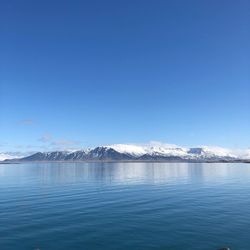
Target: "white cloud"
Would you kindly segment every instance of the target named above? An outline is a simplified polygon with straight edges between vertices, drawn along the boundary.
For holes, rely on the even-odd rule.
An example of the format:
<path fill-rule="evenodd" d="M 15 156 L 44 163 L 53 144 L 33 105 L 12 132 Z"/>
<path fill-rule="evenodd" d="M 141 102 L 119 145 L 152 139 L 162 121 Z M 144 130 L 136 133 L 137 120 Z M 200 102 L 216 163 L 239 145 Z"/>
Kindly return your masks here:
<path fill-rule="evenodd" d="M 51 141 L 52 137 L 53 136 L 49 133 L 44 134 L 40 139 L 39 137 L 38 141 L 46 143 L 47 142 Z"/>
<path fill-rule="evenodd" d="M 56 146 L 62 146 L 77 145 L 81 143 L 78 141 L 72 140 L 60 139 L 55 141 L 54 141 L 50 144 Z"/>
<path fill-rule="evenodd" d="M 34 124 L 34 120 L 32 119 L 21 119 L 23 120 L 19 120 L 18 123 L 18 124 L 23 125 L 33 125 Z"/>

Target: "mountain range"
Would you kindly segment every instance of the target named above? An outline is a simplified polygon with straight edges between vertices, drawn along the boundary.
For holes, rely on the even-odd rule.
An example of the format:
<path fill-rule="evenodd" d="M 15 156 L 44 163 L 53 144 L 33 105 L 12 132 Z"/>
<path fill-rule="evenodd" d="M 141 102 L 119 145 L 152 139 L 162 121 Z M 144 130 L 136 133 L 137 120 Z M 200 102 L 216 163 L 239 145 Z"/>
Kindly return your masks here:
<path fill-rule="evenodd" d="M 207 147 L 209 146 L 185 148 L 174 145 L 163 144 L 157 145 L 143 145 L 121 144 L 116 144 L 109 146 L 100 146 L 92 149 L 67 151 L 38 152 L 25 157 L 20 157 L 12 159 L 5 159 L 5 161 L 29 162 L 30 161 L 151 161 L 174 162 L 233 162 L 237 161 L 242 162 L 250 162 L 250 150 L 233 150 L 217 147 Z"/>

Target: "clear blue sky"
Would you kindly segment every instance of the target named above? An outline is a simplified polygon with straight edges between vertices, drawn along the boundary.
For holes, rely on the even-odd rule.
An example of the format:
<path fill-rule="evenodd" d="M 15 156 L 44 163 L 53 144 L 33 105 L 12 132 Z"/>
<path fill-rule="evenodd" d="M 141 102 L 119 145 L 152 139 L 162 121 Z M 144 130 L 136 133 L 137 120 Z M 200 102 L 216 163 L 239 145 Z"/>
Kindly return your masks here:
<path fill-rule="evenodd" d="M 202 145 L 213 145 L 246 148 L 250 147 L 250 0 L 206 0 L 202 1 L 130 0 L 49 1 L 1 0 L 0 7 L 1 36 L 0 43 L 0 151 L 17 151 L 96 146 L 102 144 L 159 141 L 187 146 Z"/>

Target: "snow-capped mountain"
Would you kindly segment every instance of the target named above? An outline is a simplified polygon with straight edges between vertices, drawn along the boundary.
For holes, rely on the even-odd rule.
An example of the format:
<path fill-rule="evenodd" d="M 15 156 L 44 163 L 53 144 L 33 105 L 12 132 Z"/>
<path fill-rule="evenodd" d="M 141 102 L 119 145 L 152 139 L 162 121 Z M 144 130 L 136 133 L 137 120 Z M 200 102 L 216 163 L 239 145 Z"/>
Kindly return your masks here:
<path fill-rule="evenodd" d="M 21 161 L 167 161 L 190 162 L 225 162 L 246 160 L 250 160 L 250 150 L 233 150 L 217 147 L 207 147 L 209 146 L 186 148 L 173 145 L 158 143 L 151 143 L 147 145 L 125 144 L 118 144 L 106 146 L 102 146 L 91 149 L 74 151 L 66 151 L 40 152 L 18 159 Z"/>
<path fill-rule="evenodd" d="M 7 152 L 3 153 L 0 153 L 0 161 L 3 161 L 9 159 L 17 159 L 25 157 L 27 154 L 25 154 L 18 152 Z"/>
<path fill-rule="evenodd" d="M 212 158 L 217 157 L 221 158 L 225 157 L 232 158 L 238 158 L 237 154 L 234 154 L 232 150 L 227 149 L 218 147 L 211 147 L 205 146 L 201 147 L 191 148 L 180 147 L 175 145 L 163 144 L 153 144 L 141 146 L 129 145 L 119 144 L 108 146 L 112 148 L 118 152 L 132 155 L 136 157 L 140 157 L 144 155 L 156 156 L 169 157 L 180 157 L 185 159 L 208 158 Z"/>

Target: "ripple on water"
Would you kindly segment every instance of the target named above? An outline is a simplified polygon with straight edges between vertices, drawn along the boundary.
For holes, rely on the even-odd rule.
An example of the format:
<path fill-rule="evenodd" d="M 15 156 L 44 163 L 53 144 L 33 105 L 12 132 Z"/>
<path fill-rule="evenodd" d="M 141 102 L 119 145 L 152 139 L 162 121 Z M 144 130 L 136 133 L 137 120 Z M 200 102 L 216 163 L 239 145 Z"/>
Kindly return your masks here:
<path fill-rule="evenodd" d="M 250 203 L 250 164 L 179 164 L 147 163 L 64 164 L 25 164 L 1 166 L 0 177 L 0 249 L 34 249 L 38 247 L 42 249 L 137 249 L 164 249 L 179 250 L 183 249 L 198 250 L 205 250 L 216 249 L 222 246 L 230 246 L 232 250 L 249 250 L 250 240 L 250 215 L 249 211 Z"/>

